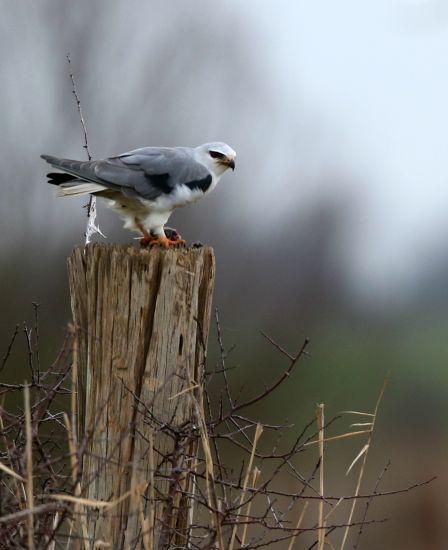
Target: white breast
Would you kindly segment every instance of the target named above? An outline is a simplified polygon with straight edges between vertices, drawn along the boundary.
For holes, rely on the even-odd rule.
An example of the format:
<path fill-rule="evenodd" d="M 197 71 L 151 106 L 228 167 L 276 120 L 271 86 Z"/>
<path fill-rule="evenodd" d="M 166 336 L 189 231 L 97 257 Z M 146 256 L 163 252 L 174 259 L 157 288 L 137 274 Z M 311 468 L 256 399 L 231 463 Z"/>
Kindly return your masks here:
<path fill-rule="evenodd" d="M 153 210 L 155 209 L 165 211 L 170 210 L 187 205 L 196 201 L 208 194 L 215 188 L 219 178 L 213 178 L 210 186 L 205 193 L 199 189 L 191 189 L 185 185 L 179 185 L 168 195 L 163 195 L 159 197 L 154 201 L 148 201 L 144 199 L 139 199 L 146 205 Z"/>
<path fill-rule="evenodd" d="M 191 189 L 185 185 L 179 185 L 169 195 L 162 195 L 153 201 L 141 198 L 130 198 L 116 192 L 108 192 L 109 197 L 103 197 L 108 199 L 109 206 L 118 213 L 124 222 L 124 227 L 139 232 L 139 228 L 137 222 L 143 225 L 147 230 L 160 229 L 167 221 L 174 209 L 181 207 L 194 202 L 208 194 L 216 187 L 219 177 L 213 176 L 212 183 L 205 193 L 199 189 Z"/>

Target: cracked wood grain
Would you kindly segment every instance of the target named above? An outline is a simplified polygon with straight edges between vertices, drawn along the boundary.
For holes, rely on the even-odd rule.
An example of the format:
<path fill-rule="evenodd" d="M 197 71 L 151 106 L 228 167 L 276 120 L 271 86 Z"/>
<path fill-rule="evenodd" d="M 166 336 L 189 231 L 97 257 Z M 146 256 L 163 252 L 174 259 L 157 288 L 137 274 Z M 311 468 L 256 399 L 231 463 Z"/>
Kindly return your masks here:
<path fill-rule="evenodd" d="M 148 499 L 142 498 L 151 476 L 147 442 L 155 435 L 155 445 L 161 454 L 169 454 L 171 442 L 162 432 L 154 433 L 140 412 L 143 405 L 159 422 L 179 425 L 191 419 L 193 412 L 188 387 L 201 381 L 205 347 L 208 337 L 215 272 L 214 254 L 211 248 L 165 250 L 161 249 L 139 250 L 131 246 L 95 244 L 74 249 L 68 261 L 71 302 L 78 343 L 78 428 L 80 445 L 83 436 L 87 437 L 82 479 L 83 497 L 102 500 L 116 500 L 133 487 L 139 487 L 140 495 L 137 499 L 125 499 L 112 509 L 99 513 L 87 509 L 87 521 L 89 536 L 92 540 L 109 544 L 111 548 L 143 548 L 138 508 L 148 518 Z M 169 491 L 168 481 L 158 481 L 156 491 Z M 180 521 L 187 516 L 184 502 L 177 509 Z M 162 513 L 159 509 L 154 512 L 156 517 Z"/>

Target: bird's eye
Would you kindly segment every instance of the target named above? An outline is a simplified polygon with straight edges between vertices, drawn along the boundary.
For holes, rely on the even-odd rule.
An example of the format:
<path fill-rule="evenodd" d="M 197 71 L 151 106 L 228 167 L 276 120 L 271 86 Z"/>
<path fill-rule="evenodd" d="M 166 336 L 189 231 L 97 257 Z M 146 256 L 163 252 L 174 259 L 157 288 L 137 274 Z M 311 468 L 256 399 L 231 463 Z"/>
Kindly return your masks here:
<path fill-rule="evenodd" d="M 224 159 L 225 157 L 225 155 L 219 152 L 215 151 L 209 151 L 209 153 L 212 158 L 219 159 Z"/>

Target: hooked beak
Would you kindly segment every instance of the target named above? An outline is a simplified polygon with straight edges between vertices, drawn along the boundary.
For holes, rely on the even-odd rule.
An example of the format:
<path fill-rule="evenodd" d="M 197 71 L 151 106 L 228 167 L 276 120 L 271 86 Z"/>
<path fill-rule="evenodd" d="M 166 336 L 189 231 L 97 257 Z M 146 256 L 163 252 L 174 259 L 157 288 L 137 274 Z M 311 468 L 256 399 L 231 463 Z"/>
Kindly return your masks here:
<path fill-rule="evenodd" d="M 226 164 L 226 165 L 232 169 L 233 172 L 235 168 L 235 160 L 233 159 L 227 159 Z"/>
<path fill-rule="evenodd" d="M 234 158 L 226 157 L 218 161 L 218 163 L 233 170 L 235 169 L 235 162 Z"/>

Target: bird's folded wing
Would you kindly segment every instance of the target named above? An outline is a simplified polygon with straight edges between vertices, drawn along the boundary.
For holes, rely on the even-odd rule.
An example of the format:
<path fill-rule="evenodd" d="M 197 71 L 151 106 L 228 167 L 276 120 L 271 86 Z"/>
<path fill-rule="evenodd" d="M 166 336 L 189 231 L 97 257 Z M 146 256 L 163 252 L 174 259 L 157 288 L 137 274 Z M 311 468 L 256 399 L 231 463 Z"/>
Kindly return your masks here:
<path fill-rule="evenodd" d="M 127 196 L 144 198 L 148 200 L 156 200 L 159 196 L 170 193 L 179 185 L 184 184 L 191 188 L 197 187 L 201 188 L 206 182 L 209 186 L 212 178 L 207 168 L 193 159 L 191 154 L 180 148 L 144 148 L 103 160 L 84 162 L 42 155 L 45 160 L 54 166 L 82 179 L 102 184 L 106 187 L 123 192 Z"/>

